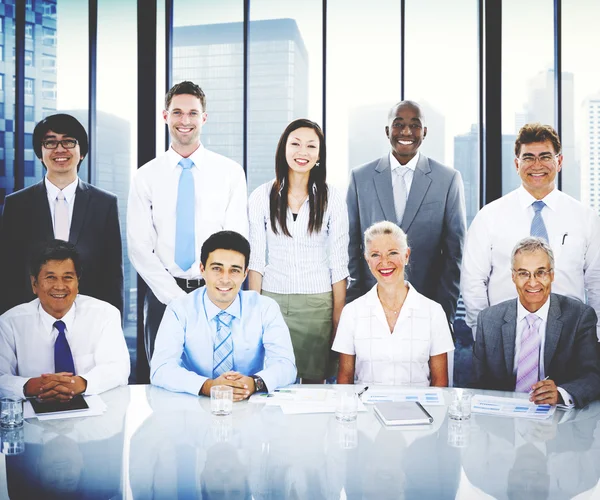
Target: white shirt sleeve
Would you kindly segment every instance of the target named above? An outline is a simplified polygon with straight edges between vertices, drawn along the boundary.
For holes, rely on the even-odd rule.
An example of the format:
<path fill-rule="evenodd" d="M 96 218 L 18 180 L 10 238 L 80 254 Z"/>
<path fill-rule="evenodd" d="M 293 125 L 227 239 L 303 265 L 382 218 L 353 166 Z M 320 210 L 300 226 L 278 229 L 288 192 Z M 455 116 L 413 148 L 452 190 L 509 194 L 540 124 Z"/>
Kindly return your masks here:
<path fill-rule="evenodd" d="M 587 295 L 588 303 L 596 312 L 598 318 L 597 329 L 597 336 L 600 341 L 600 217 L 593 213 L 589 226 L 589 234 L 584 256 L 584 285 Z"/>
<path fill-rule="evenodd" d="M 331 204 L 328 231 L 328 244 L 329 264 L 331 275 L 331 283 L 334 284 L 349 277 L 348 262 L 349 228 L 347 207 L 344 201 L 336 190 L 330 187 L 330 194 L 329 203 Z"/>
<path fill-rule="evenodd" d="M 4 321 L 0 316 L 0 392 L 3 396 L 20 398 L 25 396 L 23 387 L 31 377 L 23 377 L 16 375 L 18 366 L 16 354 L 16 346 L 15 335 L 11 323 Z"/>
<path fill-rule="evenodd" d="M 225 219 L 223 229 L 237 232 L 248 238 L 249 234 L 248 217 L 247 192 L 246 179 L 242 168 L 235 168 L 232 173 L 230 195 L 225 215 Z"/>
<path fill-rule="evenodd" d="M 438 303 L 433 303 L 431 310 L 431 333 L 430 356 L 434 356 L 445 353 L 450 352 L 454 350 L 454 345 L 445 313 L 442 307 Z"/>
<path fill-rule="evenodd" d="M 343 308 L 334 342 L 332 346 L 332 350 L 341 353 L 351 355 L 356 355 L 354 340 L 356 323 L 356 302 L 352 302 Z"/>
<path fill-rule="evenodd" d="M 249 269 L 264 275 L 266 263 L 267 231 L 266 224 L 270 224 L 270 220 L 267 219 L 269 201 L 267 193 L 267 186 L 261 185 L 252 193 L 249 199 L 249 210 L 250 240 L 251 252 L 250 256 Z M 269 182 L 268 186 L 272 185 Z"/>

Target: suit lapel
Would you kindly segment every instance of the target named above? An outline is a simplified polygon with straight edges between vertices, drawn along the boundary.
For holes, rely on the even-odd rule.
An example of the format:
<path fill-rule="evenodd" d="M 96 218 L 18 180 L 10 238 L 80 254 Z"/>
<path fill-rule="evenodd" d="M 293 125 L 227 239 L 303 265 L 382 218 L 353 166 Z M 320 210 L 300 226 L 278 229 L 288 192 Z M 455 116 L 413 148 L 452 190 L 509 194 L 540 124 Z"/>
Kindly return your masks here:
<path fill-rule="evenodd" d="M 69 236 L 69 242 L 73 244 L 77 243 L 86 215 L 90 199 L 88 186 L 79 178 L 77 187 Z"/>
<path fill-rule="evenodd" d="M 428 158 L 421 154 L 418 161 L 414 174 L 404 214 L 401 226 L 405 233 L 407 232 L 415 217 L 422 203 L 426 193 L 429 188 L 431 181 L 429 174 L 431 171 Z"/>
<path fill-rule="evenodd" d="M 559 302 L 555 295 L 551 293 L 550 298 L 550 303 L 547 321 L 544 354 L 544 368 L 547 376 L 550 363 L 556 351 L 562 330 L 563 322 L 559 320 L 561 314 L 561 310 Z"/>
<path fill-rule="evenodd" d="M 33 212 L 36 223 L 32 224 L 33 228 L 37 226 L 36 234 L 41 235 L 43 240 L 50 240 L 54 238 L 54 232 L 52 218 L 50 210 L 47 192 L 45 185 L 45 179 L 35 185 L 34 190 L 34 203 Z"/>
<path fill-rule="evenodd" d="M 390 166 L 389 155 L 388 155 L 381 158 L 375 169 L 377 173 L 373 179 L 376 192 L 385 216 L 386 220 L 396 222 L 396 216 Z"/>
<path fill-rule="evenodd" d="M 507 373 L 509 377 L 513 377 L 514 363 L 516 332 L 517 306 L 516 299 L 509 303 L 503 319 L 505 322 L 502 327 L 502 339 Z"/>

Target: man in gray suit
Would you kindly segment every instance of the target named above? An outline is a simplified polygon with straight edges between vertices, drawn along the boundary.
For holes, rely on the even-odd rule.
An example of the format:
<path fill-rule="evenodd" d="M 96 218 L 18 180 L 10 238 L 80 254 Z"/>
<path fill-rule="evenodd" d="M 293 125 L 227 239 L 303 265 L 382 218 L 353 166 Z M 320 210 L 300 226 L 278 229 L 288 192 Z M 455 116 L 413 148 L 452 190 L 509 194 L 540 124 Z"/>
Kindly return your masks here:
<path fill-rule="evenodd" d="M 517 288 L 518 298 L 503 302 L 483 310 L 478 316 L 476 340 L 473 350 L 473 386 L 478 388 L 508 391 L 529 392 L 531 401 L 537 404 L 561 404 L 580 407 L 586 406 L 590 401 L 600 398 L 600 364 L 596 347 L 596 314 L 593 308 L 575 299 L 551 293 L 551 285 L 554 279 L 554 254 L 544 239 L 537 237 L 527 237 L 518 242 L 511 254 L 512 279 Z"/>
<path fill-rule="evenodd" d="M 403 101 L 393 106 L 388 115 L 388 125 L 384 128 L 392 146 L 389 154 L 352 170 L 347 199 L 350 226 L 349 263 L 351 283 L 347 293 L 347 303 L 367 292 L 376 282 L 369 270 L 364 259 L 363 236 L 365 230 L 374 223 L 384 220 L 388 220 L 398 224 L 408 236 L 408 242 L 411 249 L 411 264 L 406 268 L 407 278 L 417 291 L 441 304 L 450 322 L 454 319 L 459 291 L 460 267 L 466 226 L 464 192 L 462 180 L 459 172 L 422 155 L 418 151 L 427 133 L 422 111 L 417 103 L 410 101 Z"/>

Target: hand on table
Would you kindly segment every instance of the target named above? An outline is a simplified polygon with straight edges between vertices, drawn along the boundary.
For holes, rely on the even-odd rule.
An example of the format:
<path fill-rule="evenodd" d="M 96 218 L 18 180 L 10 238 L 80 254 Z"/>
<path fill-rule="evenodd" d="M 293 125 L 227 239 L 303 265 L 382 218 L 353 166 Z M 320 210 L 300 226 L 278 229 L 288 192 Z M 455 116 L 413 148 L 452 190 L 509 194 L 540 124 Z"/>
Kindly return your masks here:
<path fill-rule="evenodd" d="M 546 404 L 555 405 L 562 402 L 562 398 L 559 393 L 557 388 L 553 380 L 547 379 L 538 382 L 532 386 L 532 389 L 530 393 L 530 401 L 536 404 Z"/>
<path fill-rule="evenodd" d="M 87 386 L 87 382 L 82 377 L 76 376 L 69 372 L 61 372 L 57 373 L 43 374 L 41 376 L 29 379 L 24 388 L 25 395 L 29 397 L 36 397 L 40 400 L 45 401 L 54 401 L 65 402 L 69 401 L 76 395 L 83 393 Z"/>
<path fill-rule="evenodd" d="M 234 402 L 248 398 L 251 394 L 255 392 L 254 380 L 250 377 L 245 376 L 237 372 L 229 371 L 222 374 L 215 379 L 208 379 L 203 385 L 201 389 L 203 395 L 210 396 L 210 387 L 217 385 L 222 385 L 231 386 L 233 389 L 233 398 Z"/>

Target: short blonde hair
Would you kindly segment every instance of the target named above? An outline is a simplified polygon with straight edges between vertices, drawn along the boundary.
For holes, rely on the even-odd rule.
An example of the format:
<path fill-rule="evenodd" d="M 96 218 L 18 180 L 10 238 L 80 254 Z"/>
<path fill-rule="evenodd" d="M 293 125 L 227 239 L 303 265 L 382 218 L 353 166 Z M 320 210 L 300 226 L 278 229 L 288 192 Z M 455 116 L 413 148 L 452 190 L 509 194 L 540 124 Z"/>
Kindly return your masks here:
<path fill-rule="evenodd" d="M 388 221 L 380 221 L 370 226 L 364 233 L 364 249 L 366 254 L 368 245 L 377 237 L 384 235 L 392 235 L 397 241 L 402 252 L 405 252 L 408 248 L 407 236 L 406 235 L 401 228 L 392 222 Z"/>

